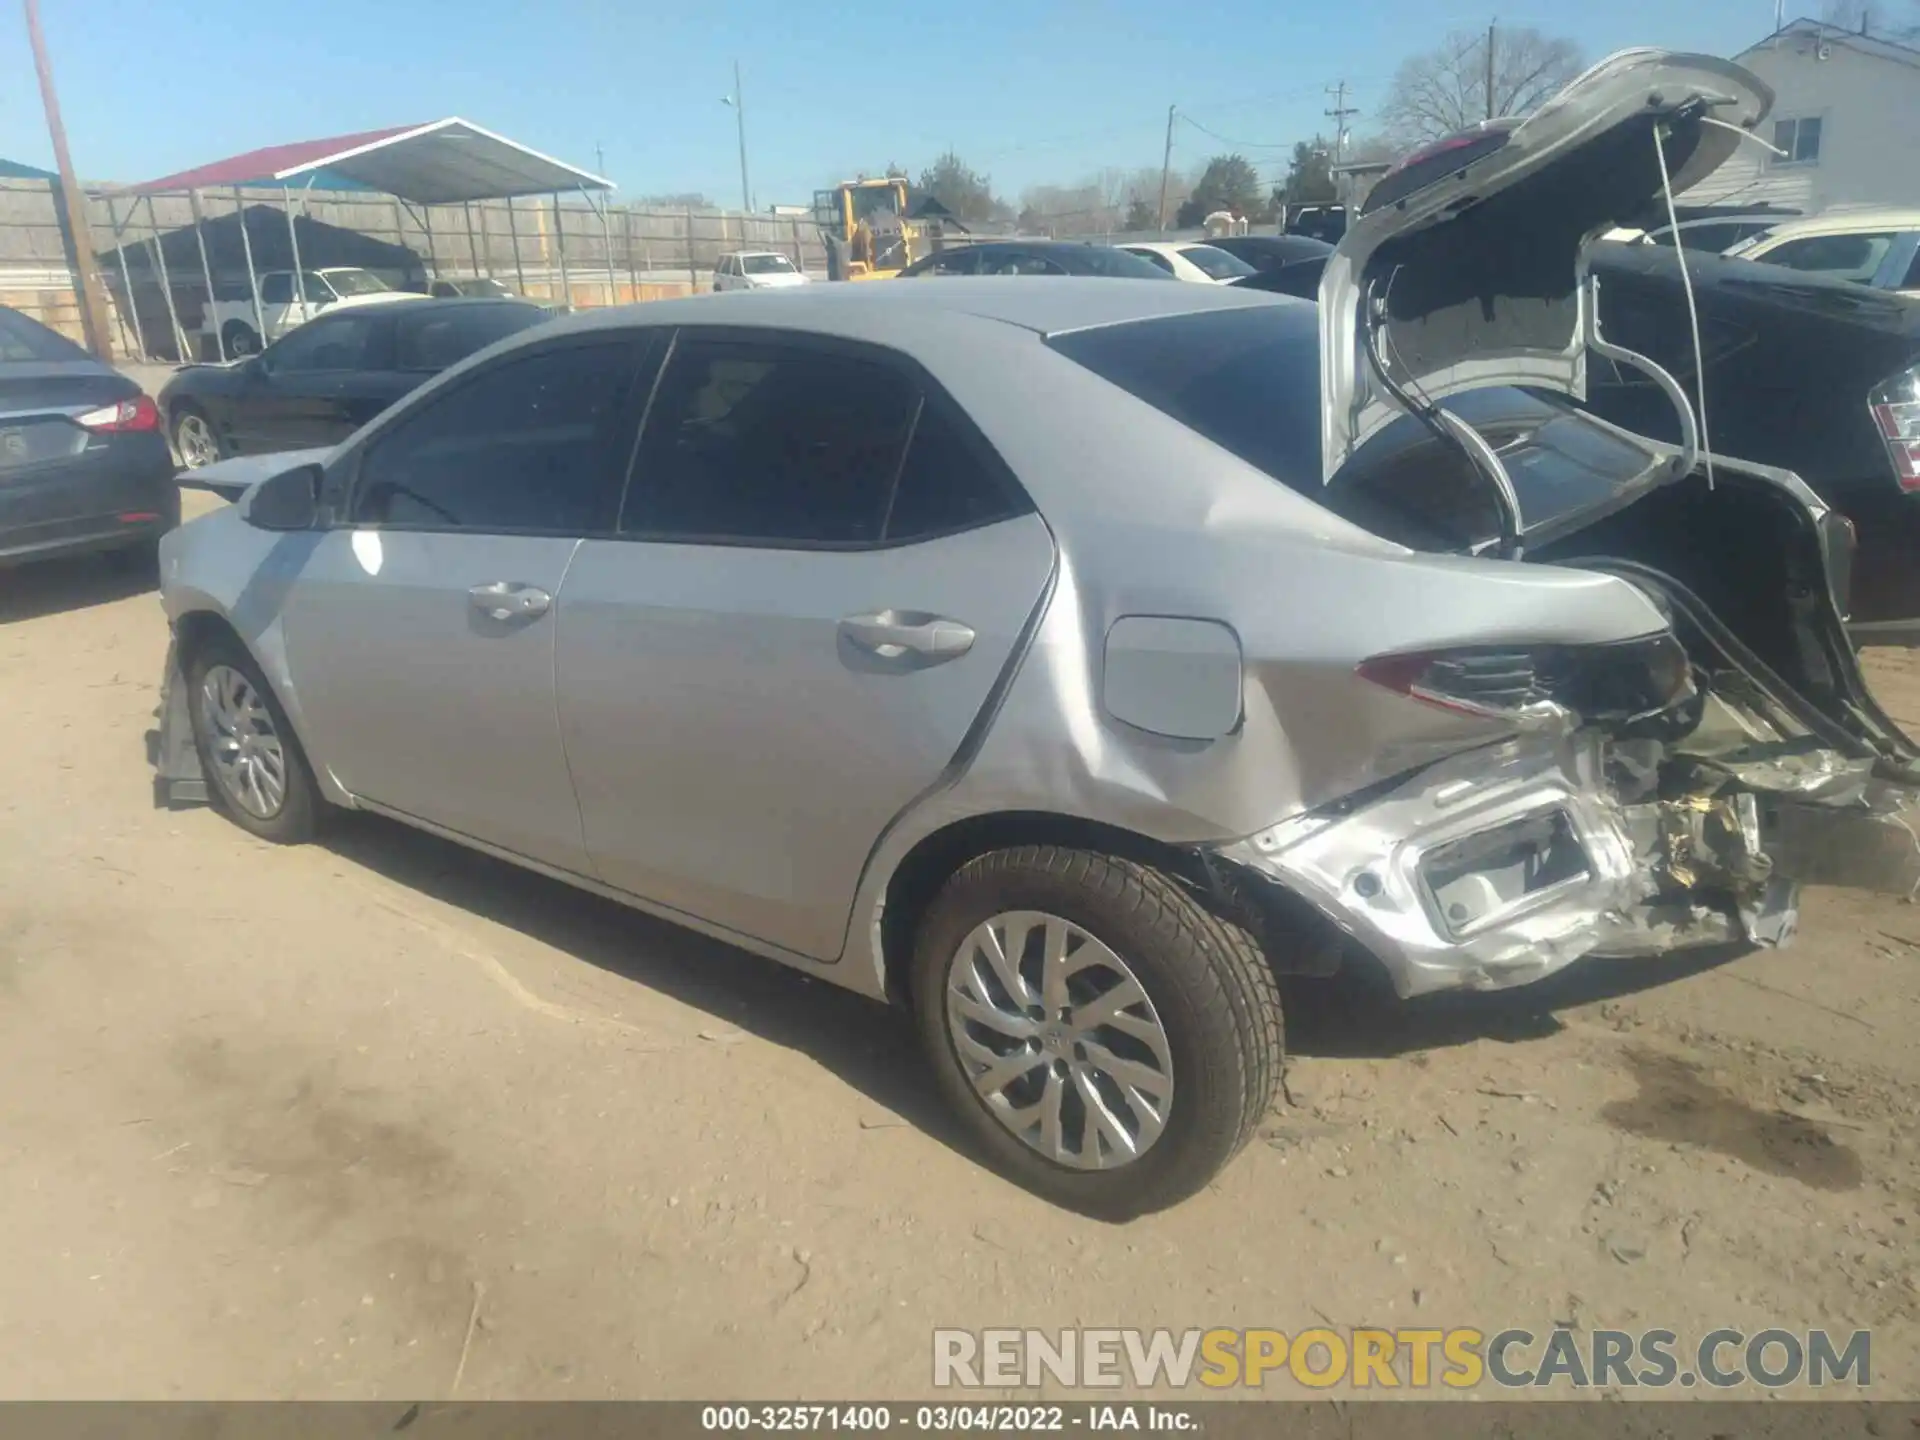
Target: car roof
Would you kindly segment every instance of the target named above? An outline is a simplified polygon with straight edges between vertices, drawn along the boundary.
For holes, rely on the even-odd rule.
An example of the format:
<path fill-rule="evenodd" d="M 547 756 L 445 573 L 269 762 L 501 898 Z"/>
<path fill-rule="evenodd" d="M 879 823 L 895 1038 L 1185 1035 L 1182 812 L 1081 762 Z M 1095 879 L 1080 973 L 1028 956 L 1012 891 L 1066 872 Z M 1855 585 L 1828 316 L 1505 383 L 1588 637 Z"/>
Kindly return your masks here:
<path fill-rule="evenodd" d="M 913 349 L 915 338 L 943 320 L 995 322 L 1049 336 L 1077 330 L 1208 310 L 1299 303 L 1280 296 L 1225 287 L 1160 285 L 1120 278 L 1079 276 L 989 277 L 955 276 L 930 284 L 903 284 L 885 281 L 817 285 L 763 293 L 720 292 L 618 307 L 600 307 L 552 321 L 538 330 L 538 338 L 639 324 L 741 326 L 832 334 Z"/>
<path fill-rule="evenodd" d="M 404 298 L 408 300 L 432 300 L 434 313 L 444 313 L 455 310 L 508 306 L 537 309 L 542 307 L 521 297 L 493 295 L 477 296 L 458 295 L 445 297 L 434 297 L 410 294 Z"/>

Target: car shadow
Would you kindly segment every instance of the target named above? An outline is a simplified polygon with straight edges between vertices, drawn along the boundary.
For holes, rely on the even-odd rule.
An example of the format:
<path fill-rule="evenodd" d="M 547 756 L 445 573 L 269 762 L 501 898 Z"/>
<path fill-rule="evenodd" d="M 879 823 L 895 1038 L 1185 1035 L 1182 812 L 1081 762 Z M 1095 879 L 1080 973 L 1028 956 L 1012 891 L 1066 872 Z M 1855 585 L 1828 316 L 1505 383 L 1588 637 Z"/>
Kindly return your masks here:
<path fill-rule="evenodd" d="M 503 861 L 371 814 L 336 815 L 324 835 L 327 848 L 406 887 L 488 919 L 627 981 L 670 997 L 714 1017 L 716 1036 L 734 1028 L 805 1054 L 889 1113 L 860 1118 L 862 1128 L 884 1128 L 902 1120 L 977 1161 L 945 1110 L 922 1062 L 909 1015 L 799 971 Z"/>
<path fill-rule="evenodd" d="M 860 1122 L 878 1128 L 902 1119 L 975 1162 L 981 1159 L 948 1114 L 922 1062 L 911 1016 L 834 984 L 489 856 L 374 815 L 345 813 L 335 816 L 324 837 L 331 850 L 408 888 L 507 927 L 630 983 L 656 991 L 712 1016 L 720 1024 L 805 1054 L 887 1112 Z M 1454 992 L 1400 1002 L 1376 966 L 1348 966 L 1331 979 L 1282 979 L 1288 1051 L 1303 1058 L 1390 1059 L 1487 1040 L 1517 1044 L 1551 1038 L 1566 1029 L 1559 1012 L 1665 986 L 1750 953 L 1749 947 L 1728 944 L 1661 957 L 1581 961 L 1539 983 L 1499 992 Z"/>
<path fill-rule="evenodd" d="M 1401 1002 L 1376 965 L 1347 966 L 1331 979 L 1282 979 L 1288 1046 L 1293 1054 L 1324 1058 L 1389 1059 L 1486 1040 L 1517 1044 L 1550 1038 L 1567 1028 L 1558 1013 L 1658 988 L 1717 968 L 1752 952 L 1751 946 L 1729 943 L 1655 957 L 1581 960 L 1535 984 L 1493 992 L 1446 992 Z"/>
<path fill-rule="evenodd" d="M 0 623 L 10 623 L 109 604 L 158 589 L 157 568 L 144 558 L 109 554 L 66 559 L 34 561 L 0 573 Z"/>

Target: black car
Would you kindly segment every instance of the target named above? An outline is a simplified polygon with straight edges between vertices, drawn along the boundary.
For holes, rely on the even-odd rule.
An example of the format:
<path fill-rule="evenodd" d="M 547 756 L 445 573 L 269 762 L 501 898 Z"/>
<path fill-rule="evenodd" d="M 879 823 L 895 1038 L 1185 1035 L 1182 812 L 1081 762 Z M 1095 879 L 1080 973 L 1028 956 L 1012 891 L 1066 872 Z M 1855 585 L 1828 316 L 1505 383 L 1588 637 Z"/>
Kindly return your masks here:
<path fill-rule="evenodd" d="M 329 311 L 293 330 L 258 355 L 232 365 L 197 365 L 178 370 L 161 390 L 158 402 L 181 463 L 191 470 L 230 456 L 334 445 L 435 374 L 489 344 L 549 319 L 550 311 L 525 301 L 490 298 L 431 300 L 421 297 Z"/>
<path fill-rule="evenodd" d="M 1852 592 L 1852 621 L 1863 640 L 1875 629 L 1920 615 L 1920 391 L 1920 302 L 1848 282 L 1756 262 L 1689 251 L 1685 257 L 1701 325 L 1707 431 L 1713 451 L 1791 470 L 1855 524 L 1858 537 Z M 1698 381 L 1679 259 L 1671 247 L 1603 242 L 1592 247 L 1588 260 L 1599 284 L 1602 337 L 1654 360 L 1693 395 Z M 1587 407 L 1604 418 L 1659 438 L 1678 440 L 1677 416 L 1649 380 L 1626 367 L 1596 358 L 1590 368 Z"/>
<path fill-rule="evenodd" d="M 980 243 L 948 248 L 922 258 L 902 270 L 897 279 L 973 275 L 1075 275 L 1164 280 L 1172 280 L 1174 276 L 1136 255 L 1110 246 L 1068 241 L 1007 241 Z"/>
<path fill-rule="evenodd" d="M 1857 638 L 1920 639 L 1920 569 L 1912 558 L 1920 553 L 1920 302 L 1855 284 L 1761 263 L 1688 250 L 1685 262 L 1699 316 L 1705 369 L 1706 435 L 1713 451 L 1794 472 L 1856 527 L 1849 617 Z M 1598 283 L 1601 337 L 1658 363 L 1692 396 L 1697 392 L 1696 367 L 1680 258 L 1671 246 L 1598 241 L 1586 254 Z M 1678 413 L 1652 380 L 1628 366 L 1593 355 L 1589 366 L 1586 409 L 1631 431 L 1678 443 Z M 1290 294 L 1316 295 L 1321 262 L 1248 276 L 1233 284 Z"/>
<path fill-rule="evenodd" d="M 155 403 L 133 382 L 62 336 L 15 310 L 0 306 L 0 565 L 88 552 L 107 552 L 142 559 L 151 557 L 161 534 L 179 523 L 179 493 Z"/>
<path fill-rule="evenodd" d="M 1261 287 L 1303 298 L 1315 298 L 1326 257 L 1333 253 L 1333 245 L 1306 234 L 1224 236 L 1209 239 L 1206 243 L 1237 257 L 1271 278 L 1269 284 Z"/>

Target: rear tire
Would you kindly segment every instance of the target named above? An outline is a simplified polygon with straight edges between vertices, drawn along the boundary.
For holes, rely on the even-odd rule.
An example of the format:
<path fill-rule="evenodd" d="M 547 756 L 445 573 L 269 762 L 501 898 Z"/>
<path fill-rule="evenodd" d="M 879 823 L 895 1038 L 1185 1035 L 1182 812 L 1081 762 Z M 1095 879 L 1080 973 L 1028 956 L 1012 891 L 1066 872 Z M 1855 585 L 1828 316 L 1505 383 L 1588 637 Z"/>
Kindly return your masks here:
<path fill-rule="evenodd" d="M 204 642 L 192 655 L 185 674 L 193 739 L 212 802 L 232 821 L 258 838 L 282 844 L 302 843 L 314 835 L 323 803 L 306 757 L 280 705 L 255 660 L 236 639 L 222 635 Z"/>
<path fill-rule="evenodd" d="M 259 334 L 250 325 L 238 320 L 230 320 L 222 326 L 221 337 L 228 358 L 244 357 L 259 353 L 262 347 Z"/>
<path fill-rule="evenodd" d="M 1052 846 L 992 851 L 966 864 L 948 881 L 921 921 L 913 960 L 912 993 L 921 1039 L 944 1098 L 997 1169 L 1052 1202 L 1101 1218 L 1124 1219 L 1172 1205 L 1205 1187 L 1247 1143 L 1274 1099 L 1284 1060 L 1281 1007 L 1273 970 L 1248 931 L 1206 908 L 1166 874 L 1128 859 Z M 1014 995 L 991 960 L 995 944 L 1012 961 L 1025 994 Z M 1048 953 L 1062 954 L 1060 990 L 1044 994 Z M 1131 982 L 1140 998 L 1122 1005 L 1121 991 Z"/>

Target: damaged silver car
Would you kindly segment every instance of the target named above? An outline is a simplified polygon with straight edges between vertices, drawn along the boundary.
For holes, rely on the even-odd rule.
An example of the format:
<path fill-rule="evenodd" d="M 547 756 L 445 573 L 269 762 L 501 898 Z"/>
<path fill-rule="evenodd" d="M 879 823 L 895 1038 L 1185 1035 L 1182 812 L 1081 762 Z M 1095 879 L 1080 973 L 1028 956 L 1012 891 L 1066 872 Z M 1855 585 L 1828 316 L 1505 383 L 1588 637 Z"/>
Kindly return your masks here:
<path fill-rule="evenodd" d="M 1493 125 L 1413 159 L 1385 178 L 1330 260 L 1319 304 L 1222 288 L 1013 278 L 722 295 L 578 315 L 500 343 L 432 381 L 334 451 L 213 465 L 194 477 L 238 502 L 168 537 L 162 588 L 174 631 L 157 746 L 162 799 L 208 798 L 257 836 L 303 840 L 332 806 L 378 811 L 912 1009 L 940 1087 L 989 1159 L 1054 1201 L 1113 1216 L 1164 1206 L 1200 1188 L 1243 1146 L 1272 1100 L 1283 1056 L 1277 975 L 1377 965 L 1402 995 L 1533 982 L 1579 959 L 1789 939 L 1803 882 L 1908 891 L 1920 877 L 1910 813 L 1920 754 L 1869 695 L 1843 628 L 1851 534 L 1795 477 L 1716 456 L 1675 380 L 1600 335 L 1583 248 L 1619 221 L 1708 174 L 1766 116 L 1771 96 L 1750 74 L 1711 58 L 1635 50 L 1606 60 L 1525 123 Z M 1659 444 L 1578 412 L 1588 351 L 1641 368 L 1686 417 L 1684 445 Z"/>

